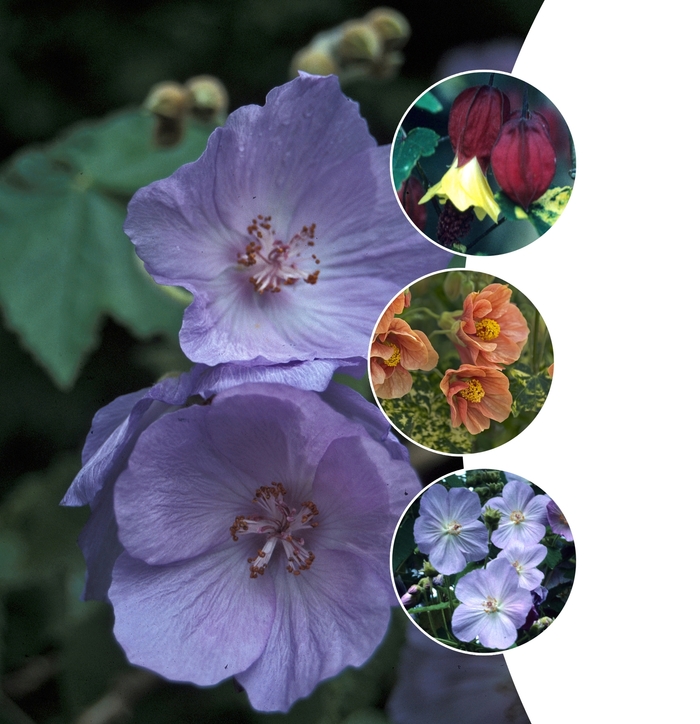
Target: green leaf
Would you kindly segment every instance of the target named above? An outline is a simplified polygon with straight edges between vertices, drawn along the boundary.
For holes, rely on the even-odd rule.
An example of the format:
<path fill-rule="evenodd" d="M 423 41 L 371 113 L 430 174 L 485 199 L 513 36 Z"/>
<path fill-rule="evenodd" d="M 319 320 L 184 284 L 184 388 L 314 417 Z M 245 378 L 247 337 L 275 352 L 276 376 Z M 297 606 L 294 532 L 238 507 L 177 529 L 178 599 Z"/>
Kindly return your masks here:
<path fill-rule="evenodd" d="M 392 551 L 392 567 L 395 574 L 398 570 L 414 551 L 416 545 L 413 535 L 413 529 L 414 519 L 407 515 L 401 522 L 396 534 Z"/>
<path fill-rule="evenodd" d="M 392 160 L 392 169 L 395 188 L 398 189 L 409 176 L 419 158 L 432 155 L 435 151 L 440 138 L 438 134 L 430 129 L 418 127 L 413 129 L 403 138 L 398 138 L 394 146 Z"/>
<path fill-rule="evenodd" d="M 544 374 L 536 375 L 530 375 L 515 367 L 511 367 L 504 370 L 511 381 L 512 385 L 510 390 L 513 398 L 512 409 L 512 414 L 516 417 L 525 412 L 538 412 L 544 403 L 551 387 L 551 378 Z"/>
<path fill-rule="evenodd" d="M 122 229 L 128 197 L 141 186 L 170 174 L 183 163 L 194 160 L 204 149 L 210 128 L 192 125 L 179 146 L 161 150 L 152 143 L 154 120 L 138 111 L 128 111 L 108 117 L 102 122 L 79 125 L 47 149 L 26 151 L 13 158 L 0 177 L 0 298 L 8 325 L 20 335 L 23 342 L 61 388 L 70 388 L 87 353 L 98 345 L 98 326 L 103 315 L 109 314 L 141 339 L 161 332 L 177 338 L 184 303 L 149 279 Z"/>
<path fill-rule="evenodd" d="M 547 554 L 544 560 L 545 565 L 552 569 L 562 560 L 562 556 L 561 551 L 555 548 L 547 548 Z"/>
<path fill-rule="evenodd" d="M 24 343 L 62 389 L 70 387 L 86 354 L 98 344 L 98 322 L 103 314 L 109 313 L 138 336 L 145 337 L 162 331 L 176 336 L 181 320 L 182 306 L 155 285 L 142 268 L 122 227 L 125 215 L 124 206 L 92 189 L 80 190 L 66 183 L 64 190 L 28 193 L 0 183 L 0 240 L 3 262 L 0 266 L 0 297 L 8 325 L 19 333 Z"/>
<path fill-rule="evenodd" d="M 415 102 L 415 107 L 433 113 L 439 113 L 444 108 L 436 96 L 431 91 L 427 91 Z"/>
<path fill-rule="evenodd" d="M 552 227 L 563 211 L 570 197 L 572 188 L 567 186 L 548 189 L 541 197 L 532 203 L 528 212 L 526 212 L 511 200 L 501 191 L 496 192 L 494 196 L 504 216 L 509 220 L 514 221 L 526 219 L 531 222 L 540 236 Z"/>
<path fill-rule="evenodd" d="M 503 192 L 499 190 L 493 195 L 500 208 L 501 213 L 510 221 L 516 221 L 529 218 L 528 217 L 524 210 L 505 195 Z"/>
<path fill-rule="evenodd" d="M 571 195 L 572 188 L 568 186 L 548 189 L 542 196 L 532 203 L 528 215 L 529 220 L 533 223 L 539 234 L 543 234 L 556 222 L 566 206 Z"/>
<path fill-rule="evenodd" d="M 208 138 L 215 126 L 191 123 L 181 143 L 169 148 L 159 148 L 154 143 L 155 118 L 143 110 L 129 110 L 113 114 L 98 122 L 90 122 L 78 125 L 49 150 L 49 157 L 80 171 L 88 183 L 113 192 L 130 195 L 140 188 L 156 180 L 167 177 L 183 164 L 196 160 L 204 150 Z"/>
<path fill-rule="evenodd" d="M 450 409 L 445 396 L 440 389 L 440 373 L 436 371 L 430 373 L 412 372 L 413 385 L 410 391 L 401 398 L 380 400 L 380 404 L 390 419 L 403 434 L 421 445 L 440 452 L 454 454 L 464 454 L 472 451 L 474 438 L 464 427 L 453 428 L 450 419 Z"/>

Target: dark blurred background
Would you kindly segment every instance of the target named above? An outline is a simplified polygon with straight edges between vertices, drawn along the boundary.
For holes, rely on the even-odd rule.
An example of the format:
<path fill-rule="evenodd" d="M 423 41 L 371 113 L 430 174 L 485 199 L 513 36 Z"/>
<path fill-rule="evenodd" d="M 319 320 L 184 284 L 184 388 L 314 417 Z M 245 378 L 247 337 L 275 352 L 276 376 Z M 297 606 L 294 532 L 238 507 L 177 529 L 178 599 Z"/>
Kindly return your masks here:
<path fill-rule="evenodd" d="M 229 696 L 170 685 L 134 678 L 112 638 L 109 607 L 79 602 L 84 568 L 75 540 L 87 514 L 86 510 L 57 508 L 60 498 L 80 465 L 79 452 L 95 412 L 117 396 L 151 385 L 164 369 L 188 368 L 173 338 L 139 339 L 111 319 L 103 319 L 99 345 L 89 354 L 75 384 L 60 390 L 5 322 L 0 328 L 0 663 L 4 683 L 0 696 L 0 722 L 74 722 L 89 706 L 102 706 L 101 712 L 81 721 L 106 722 L 124 720 L 129 712 L 114 701 L 144 701 L 135 715 L 138 721 L 232 721 Z M 369 12 L 377 4 L 352 0 L 200 0 L 196 2 L 141 2 L 139 7 L 114 0 L 33 0 L 0 0 L 0 161 L 5 162 L 23 146 L 47 143 L 71 124 L 142 103 L 152 85 L 162 80 L 183 80 L 202 73 L 218 76 L 229 93 L 231 110 L 247 103 L 262 104 L 269 89 L 288 80 L 290 59 L 317 33 Z M 400 74 L 390 80 L 356 79 L 343 86 L 346 93 L 357 101 L 379 143 L 390 143 L 401 116 L 418 94 L 445 74 L 482 67 L 509 70 L 542 0 L 482 0 L 478 3 L 435 2 L 394 5 L 406 16 L 412 28 Z M 436 456 L 417 449 L 412 452 L 424 482 L 461 467 L 461 458 Z M 188 690 L 196 704 L 172 708 Z M 233 721 L 258 721 L 241 708 Z"/>

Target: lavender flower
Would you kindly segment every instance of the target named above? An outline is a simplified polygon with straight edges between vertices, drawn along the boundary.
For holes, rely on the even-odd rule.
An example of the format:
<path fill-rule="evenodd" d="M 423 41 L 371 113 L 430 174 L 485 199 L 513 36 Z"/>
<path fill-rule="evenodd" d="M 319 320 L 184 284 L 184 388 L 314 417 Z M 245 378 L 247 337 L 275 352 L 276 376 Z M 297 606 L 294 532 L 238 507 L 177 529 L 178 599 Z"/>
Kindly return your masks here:
<path fill-rule="evenodd" d="M 424 635 L 414 626 L 408 626 L 407 641 L 401 655 L 397 682 L 386 707 L 394 724 L 425 724 L 436 719 L 463 724 L 503 723 L 518 724 L 530 724 L 503 656 L 499 655 L 485 657 L 469 656 L 439 645 Z"/>
<path fill-rule="evenodd" d="M 217 394 L 207 404 L 169 405 L 148 393 L 122 397 L 103 412 L 96 426 L 102 445 L 89 444 L 91 470 L 73 483 L 65 502 L 91 497 L 96 503 L 82 543 L 88 561 L 109 552 L 93 570 L 102 587 L 111 578 L 108 595 L 115 609 L 115 635 L 132 663 L 152 669 L 170 679 L 209 686 L 235 674 L 256 709 L 286 711 L 295 700 L 310 693 L 319 681 L 337 674 L 343 667 L 365 663 L 383 637 L 395 599 L 386 564 L 391 536 L 407 496 L 420 489 L 403 447 L 392 437 L 379 411 L 351 390 L 332 385 L 323 395 L 278 384 L 243 384 Z M 357 591 L 373 590 L 373 606 L 366 610 L 356 607 Z M 174 384 L 184 397 L 191 381 L 179 379 Z M 133 412 L 150 402 L 144 413 Z"/>
<path fill-rule="evenodd" d="M 251 368 L 228 364 L 212 368 L 196 364 L 191 371 L 176 377 L 166 378 L 150 388 L 119 397 L 96 414 L 83 450 L 83 466 L 61 502 L 68 506 L 90 505 L 92 514 L 78 540 L 86 560 L 87 572 L 83 598 L 106 601 L 114 563 L 123 549 L 118 537 L 113 504 L 113 488 L 117 477 L 125 467 L 130 453 L 141 432 L 162 415 L 181 408 L 194 398 L 201 402 L 230 387 L 247 382 L 279 382 L 303 389 L 324 391 L 339 363 L 334 361 L 318 360 L 304 363 Z M 363 406 L 358 413 L 366 427 L 372 426 L 376 439 L 385 434 L 386 423 L 380 413 L 368 415 L 366 411 L 369 406 Z M 400 456 L 406 450 L 396 442 L 395 455 Z M 351 406 L 349 401 L 344 403 L 346 410 Z"/>
<path fill-rule="evenodd" d="M 509 562 L 518 574 L 519 578 L 519 585 L 529 591 L 533 591 L 539 587 L 544 577 L 544 573 L 536 567 L 545 559 L 547 553 L 547 549 L 544 545 L 538 544 L 530 546 L 526 546 L 521 543 L 515 542 L 499 553 L 497 559 L 503 558 Z"/>
<path fill-rule="evenodd" d="M 506 548 L 516 542 L 525 545 L 533 545 L 540 542 L 546 532 L 546 507 L 551 499 L 545 495 L 536 495 L 533 488 L 523 479 L 508 473 L 509 482 L 504 486 L 501 497 L 494 498 L 488 501 L 484 507 L 490 507 L 502 513 L 498 528 L 492 534 L 492 542 L 501 549 Z"/>
<path fill-rule="evenodd" d="M 462 641 L 471 641 L 477 638 L 484 647 L 495 649 L 506 649 L 516 642 L 517 629 L 524 625 L 532 605 L 531 593 L 519 586 L 519 577 L 511 564 L 505 559 L 496 559 L 489 564 L 486 569 L 475 570 L 460 578 L 455 587 L 455 594 L 461 604 L 453 612 L 452 627 L 454 635 Z"/>
<path fill-rule="evenodd" d="M 547 519 L 553 532 L 563 537 L 569 542 L 573 542 L 573 536 L 569 524 L 560 508 L 555 502 L 550 500 L 546 507 Z"/>
<path fill-rule="evenodd" d="M 428 488 L 421 496 L 420 513 L 414 524 L 414 539 L 420 551 L 428 555 L 430 562 L 436 570 L 444 574 L 454 574 L 463 570 L 467 562 L 482 560 L 488 553 L 488 533 L 485 526 L 478 518 L 481 512 L 478 494 L 465 488 L 455 487 L 448 489 L 438 483 Z"/>
<path fill-rule="evenodd" d="M 149 272 L 158 283 L 186 287 L 195 297 L 185 312 L 180 338 L 183 351 L 193 360 L 211 365 L 224 362 L 261 365 L 313 359 L 351 359 L 367 356 L 367 341 L 385 303 L 418 276 L 445 267 L 451 257 L 411 229 L 395 199 L 389 173 L 389 147 L 377 147 L 355 105 L 340 92 L 337 78 L 304 75 L 268 93 L 266 106 L 245 106 L 232 113 L 225 126 L 214 131 L 202 158 L 136 193 L 129 206 L 125 229 Z"/>

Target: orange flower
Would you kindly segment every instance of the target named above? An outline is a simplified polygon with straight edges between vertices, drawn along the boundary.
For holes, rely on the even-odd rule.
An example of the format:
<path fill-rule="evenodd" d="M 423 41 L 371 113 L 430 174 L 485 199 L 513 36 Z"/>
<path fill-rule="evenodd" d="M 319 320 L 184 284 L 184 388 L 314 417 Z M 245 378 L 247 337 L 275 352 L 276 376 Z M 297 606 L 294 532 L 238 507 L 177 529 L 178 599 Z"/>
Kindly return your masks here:
<path fill-rule="evenodd" d="M 456 333 L 458 341 L 456 346 L 462 363 L 499 369 L 514 362 L 519 358 L 529 334 L 528 325 L 523 315 L 516 305 L 510 301 L 512 290 L 504 284 L 495 283 L 489 285 L 479 292 L 473 292 L 465 298 L 459 328 Z"/>
<path fill-rule="evenodd" d="M 509 391 L 509 380 L 499 369 L 463 364 L 458 370 L 448 369 L 439 386 L 446 396 L 451 409 L 451 422 L 453 427 L 458 427 L 463 423 L 470 434 L 477 434 L 490 427 L 490 419 L 501 423 L 511 414 L 512 397 Z"/>
<path fill-rule="evenodd" d="M 375 336 L 386 334 L 389 329 L 390 324 L 396 314 L 402 313 L 404 309 L 410 306 L 411 292 L 407 289 L 394 298 L 385 312 L 384 312 L 377 325 Z"/>
<path fill-rule="evenodd" d="M 392 399 L 402 397 L 411 389 L 413 381 L 409 370 L 432 370 L 438 362 L 438 355 L 425 334 L 418 330 L 414 330 L 403 320 L 395 318 L 391 319 L 386 326 L 382 327 L 383 317 L 378 326 L 370 351 L 370 369 L 372 384 L 377 397 L 384 399 Z M 387 330 L 380 333 L 380 328 Z"/>

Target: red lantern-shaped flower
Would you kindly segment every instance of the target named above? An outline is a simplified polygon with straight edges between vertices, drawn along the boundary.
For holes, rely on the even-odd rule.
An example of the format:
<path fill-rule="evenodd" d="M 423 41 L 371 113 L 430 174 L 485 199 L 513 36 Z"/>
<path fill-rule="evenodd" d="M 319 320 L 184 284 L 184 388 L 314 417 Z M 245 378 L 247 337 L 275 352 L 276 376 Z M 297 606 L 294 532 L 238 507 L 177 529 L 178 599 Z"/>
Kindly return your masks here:
<path fill-rule="evenodd" d="M 492 150 L 504 122 L 510 115 L 510 105 L 508 97 L 501 91 L 489 85 L 468 88 L 458 95 L 452 105 L 448 121 L 448 133 L 460 167 L 469 162 L 472 158 L 477 157 L 483 171 L 486 173 Z"/>
<path fill-rule="evenodd" d="M 556 156 L 554 147 L 551 141 L 545 119 L 536 112 L 530 113 L 525 105 L 523 113 L 519 118 L 511 119 L 502 126 L 500 134 L 491 152 L 491 165 L 494 176 L 506 196 L 525 210 L 548 189 L 556 170 Z"/>

